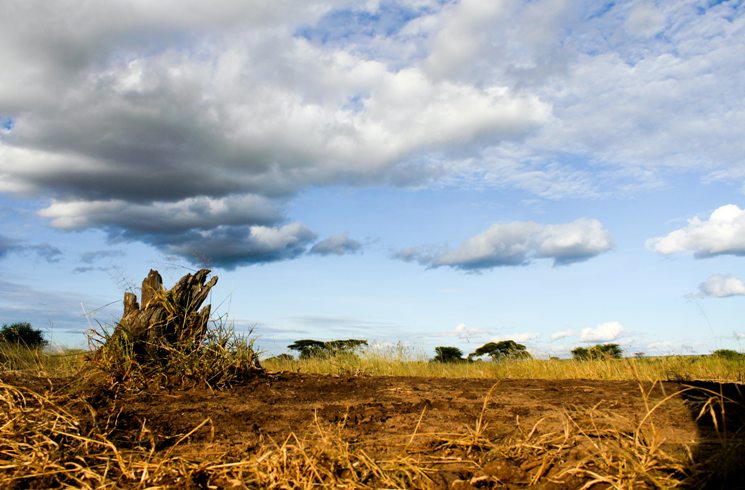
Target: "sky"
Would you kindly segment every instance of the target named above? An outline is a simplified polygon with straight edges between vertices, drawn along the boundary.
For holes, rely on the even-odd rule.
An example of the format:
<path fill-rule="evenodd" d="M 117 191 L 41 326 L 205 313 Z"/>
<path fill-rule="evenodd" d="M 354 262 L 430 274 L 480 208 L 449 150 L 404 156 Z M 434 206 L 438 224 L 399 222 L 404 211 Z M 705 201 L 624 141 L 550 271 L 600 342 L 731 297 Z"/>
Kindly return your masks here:
<path fill-rule="evenodd" d="M 29 321 L 56 345 L 85 346 L 91 330 L 111 329 L 121 315 L 123 292 L 136 290 L 151 268 L 161 272 L 167 285 L 204 266 L 220 277 L 210 299 L 214 310 L 240 333 L 250 332 L 266 355 L 282 353 L 296 339 L 362 338 L 383 349 L 399 345 L 428 356 L 439 345 L 457 346 L 468 354 L 487 341 L 516 339 L 538 357 L 567 356 L 574 347 L 613 342 L 630 354 L 692 354 L 745 347 L 745 5 L 742 1 L 422 0 L 376 1 L 242 0 L 106 0 L 96 1 L 0 0 L 0 308 L 0 324 Z"/>

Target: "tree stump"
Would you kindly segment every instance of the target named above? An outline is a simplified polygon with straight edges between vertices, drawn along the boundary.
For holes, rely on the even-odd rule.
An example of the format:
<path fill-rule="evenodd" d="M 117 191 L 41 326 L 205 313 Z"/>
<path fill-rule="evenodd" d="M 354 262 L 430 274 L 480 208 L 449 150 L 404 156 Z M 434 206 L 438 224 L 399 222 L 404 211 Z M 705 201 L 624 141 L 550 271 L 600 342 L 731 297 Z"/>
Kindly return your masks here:
<path fill-rule="evenodd" d="M 124 342 L 131 346 L 137 362 L 146 362 L 162 359 L 171 350 L 181 352 L 199 348 L 204 338 L 211 309 L 210 305 L 201 308 L 211 289 L 218 281 L 217 275 L 207 281 L 210 270 L 202 269 L 193 275 L 187 274 L 170 290 L 164 290 L 161 275 L 155 270 L 151 270 L 142 283 L 141 300 L 139 305 L 135 293 L 125 292 L 124 297 L 124 313 L 109 341 Z"/>

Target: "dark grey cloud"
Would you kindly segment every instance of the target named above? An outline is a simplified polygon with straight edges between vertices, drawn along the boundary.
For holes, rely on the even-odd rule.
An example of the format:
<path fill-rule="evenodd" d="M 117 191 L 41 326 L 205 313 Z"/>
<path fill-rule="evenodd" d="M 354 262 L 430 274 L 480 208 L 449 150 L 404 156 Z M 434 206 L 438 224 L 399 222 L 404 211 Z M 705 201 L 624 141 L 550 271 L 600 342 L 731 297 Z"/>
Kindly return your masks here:
<path fill-rule="evenodd" d="M 115 249 L 116 250 L 100 250 L 85 252 L 80 255 L 80 261 L 85 264 L 93 264 L 99 261 L 99 260 L 120 258 L 126 255 L 124 251 Z"/>
<path fill-rule="evenodd" d="M 409 262 L 416 262 L 429 268 L 450 267 L 470 272 L 478 272 L 497 267 L 528 265 L 532 260 L 543 258 L 552 259 L 556 267 L 588 260 L 611 249 L 613 245 L 612 237 L 598 220 L 581 219 L 569 223 L 549 225 L 532 222 L 516 222 L 493 225 L 485 231 L 465 241 L 456 249 L 437 249 L 430 247 L 412 247 L 394 252 L 392 257 Z"/>
<path fill-rule="evenodd" d="M 54 263 L 58 262 L 62 259 L 63 255 L 62 251 L 58 248 L 52 245 L 46 243 L 36 244 L 29 244 L 22 241 L 0 235 L 0 259 L 11 253 L 22 253 L 27 252 L 32 253 L 49 262 Z"/>
<path fill-rule="evenodd" d="M 316 238 L 316 234 L 298 222 L 278 227 L 253 226 L 249 227 L 231 227 L 225 226 L 206 231 L 192 231 L 179 235 L 147 235 L 140 238 L 145 241 L 154 245 L 168 253 L 174 254 L 187 259 L 195 264 L 206 266 L 214 266 L 231 270 L 241 266 L 292 259 L 302 255 Z"/>
<path fill-rule="evenodd" d="M 345 234 L 337 234 L 318 242 L 310 249 L 309 253 L 312 254 L 327 256 L 328 255 L 342 255 L 359 253 L 363 247 L 362 243 L 350 238 Z"/>
<path fill-rule="evenodd" d="M 19 249 L 19 245 L 17 241 L 13 239 L 0 235 L 0 258 L 4 257 L 9 253 L 15 251 Z"/>
<path fill-rule="evenodd" d="M 60 261 L 63 257 L 63 252 L 58 248 L 52 245 L 44 243 L 44 244 L 29 245 L 22 248 L 28 250 L 34 253 L 45 260 L 51 263 L 55 263 Z"/>
<path fill-rule="evenodd" d="M 428 181 L 443 169 L 426 165 L 427 156 L 461 152 L 471 143 L 482 145 L 525 136 L 548 117 L 550 108 L 536 97 L 491 87 L 429 79 L 417 66 L 402 71 L 357 55 L 329 50 L 294 34 L 299 25 L 312 26 L 329 11 L 350 2 L 268 2 L 256 5 L 234 0 L 217 0 L 207 8 L 197 1 L 132 4 L 121 0 L 108 1 L 105 9 L 93 4 L 52 5 L 36 0 L 19 3 L 0 0 L 0 65 L 0 115 L 4 120 L 0 142 L 0 191 L 52 197 L 53 202 L 40 213 L 57 229 L 103 229 L 111 238 L 146 242 L 169 254 L 208 253 L 218 263 L 233 266 L 295 257 L 303 247 L 279 244 L 275 251 L 255 244 L 251 232 L 268 226 L 278 231 L 288 225 L 282 211 L 288 199 L 306 187 L 319 185 L 387 183 L 402 185 Z M 345 244 L 320 243 L 313 253 L 348 253 L 359 249 L 351 240 Z M 222 237 L 240 238 L 232 245 Z M 307 233 L 297 242 L 306 244 Z"/>

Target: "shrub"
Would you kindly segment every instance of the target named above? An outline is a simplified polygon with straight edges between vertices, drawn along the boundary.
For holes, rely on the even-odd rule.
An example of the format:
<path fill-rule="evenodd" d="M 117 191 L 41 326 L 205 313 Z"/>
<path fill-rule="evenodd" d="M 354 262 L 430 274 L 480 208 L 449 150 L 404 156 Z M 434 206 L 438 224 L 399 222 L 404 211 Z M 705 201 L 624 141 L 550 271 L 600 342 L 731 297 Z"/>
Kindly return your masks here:
<path fill-rule="evenodd" d="M 436 356 L 431 360 L 434 362 L 448 363 L 461 362 L 466 361 L 463 357 L 463 353 L 460 349 L 456 347 L 444 346 L 439 346 L 435 348 Z"/>
<path fill-rule="evenodd" d="M 621 359 L 623 351 L 619 344 L 608 343 L 610 344 L 598 344 L 588 348 L 584 347 L 578 347 L 572 350 L 571 352 L 575 360 L 591 360 L 614 359 Z"/>
<path fill-rule="evenodd" d="M 48 343 L 44 338 L 43 331 L 33 328 L 31 324 L 27 322 L 19 322 L 8 325 L 4 325 L 0 330 L 0 340 L 12 344 L 22 345 L 31 348 L 38 348 L 46 346 Z"/>
<path fill-rule="evenodd" d="M 728 349 L 720 349 L 713 351 L 711 355 L 714 357 L 717 357 L 729 360 L 738 360 L 745 359 L 745 354 L 743 354 L 734 350 Z"/>
<path fill-rule="evenodd" d="M 288 346 L 289 349 L 299 351 L 299 359 L 325 358 L 343 354 L 354 354 L 357 349 L 367 344 L 366 340 L 351 339 L 343 340 L 334 340 L 326 342 L 308 339 L 296 341 Z"/>
<path fill-rule="evenodd" d="M 469 355 L 469 358 L 478 357 L 485 355 L 490 356 L 495 361 L 507 359 L 529 359 L 532 357 L 527 350 L 525 345 L 519 344 L 512 340 L 505 340 L 498 342 L 488 342 Z"/>

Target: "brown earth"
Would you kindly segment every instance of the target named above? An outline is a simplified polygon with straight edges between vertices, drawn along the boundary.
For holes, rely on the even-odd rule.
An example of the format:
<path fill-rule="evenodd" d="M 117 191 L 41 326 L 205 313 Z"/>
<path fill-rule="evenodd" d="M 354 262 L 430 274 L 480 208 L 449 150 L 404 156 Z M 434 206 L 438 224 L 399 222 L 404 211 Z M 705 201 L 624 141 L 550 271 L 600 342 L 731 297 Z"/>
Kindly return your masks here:
<path fill-rule="evenodd" d="M 430 466 L 436 469 L 433 485 L 442 488 L 473 488 L 478 476 L 493 477 L 506 484 L 513 479 L 517 488 L 527 483 L 527 475 L 533 469 L 529 460 L 495 460 L 486 465 L 483 460 L 469 456 L 474 447 L 457 443 L 482 428 L 479 437 L 495 441 L 511 439 L 529 441 L 533 427 L 536 434 L 560 433 L 569 425 L 581 431 L 590 424 L 597 432 L 610 428 L 631 438 L 640 425 L 650 428 L 663 450 L 690 468 L 704 461 L 720 444 L 723 429 L 730 438 L 743 438 L 742 395 L 736 385 L 728 385 L 729 395 L 741 397 L 737 404 L 727 406 L 726 420 L 718 419 L 715 425 L 709 415 L 695 420 L 710 393 L 670 397 L 645 418 L 652 407 L 685 387 L 670 381 L 641 387 L 636 381 L 592 381 L 592 380 L 489 380 L 489 379 L 420 378 L 420 377 L 336 377 L 282 372 L 216 392 L 209 389 L 163 390 L 114 395 L 97 389 L 84 388 L 83 395 L 94 409 L 98 420 L 116 420 L 110 437 L 120 448 L 141 443 L 144 431 L 159 451 L 174 446 L 173 450 L 187 458 L 228 457 L 229 460 L 248 456 L 260 446 L 272 441 L 280 444 L 293 433 L 300 439 L 320 438 L 325 433 L 333 432 L 374 458 L 397 458 L 403 454 L 424 455 Z M 580 460 L 596 449 L 592 437 L 562 456 L 564 465 Z M 543 488 L 574 488 L 582 485 L 580 480 L 567 479 L 563 485 L 545 486 Z M 705 385 L 703 388 L 719 390 L 719 384 Z M 207 422 L 185 439 L 184 437 L 202 422 Z M 642 390 L 649 391 L 646 402 Z M 728 486 L 740 480 L 730 479 Z M 55 390 L 65 390 L 59 383 Z"/>

